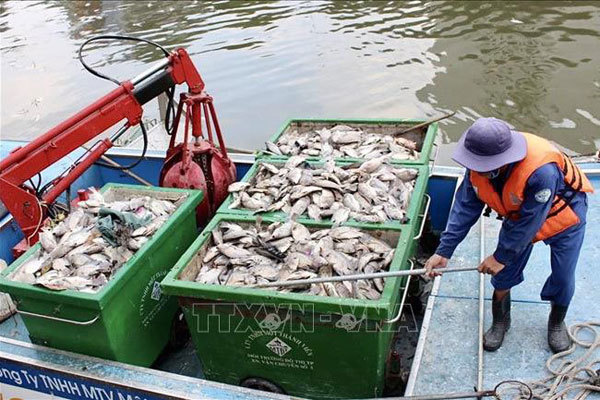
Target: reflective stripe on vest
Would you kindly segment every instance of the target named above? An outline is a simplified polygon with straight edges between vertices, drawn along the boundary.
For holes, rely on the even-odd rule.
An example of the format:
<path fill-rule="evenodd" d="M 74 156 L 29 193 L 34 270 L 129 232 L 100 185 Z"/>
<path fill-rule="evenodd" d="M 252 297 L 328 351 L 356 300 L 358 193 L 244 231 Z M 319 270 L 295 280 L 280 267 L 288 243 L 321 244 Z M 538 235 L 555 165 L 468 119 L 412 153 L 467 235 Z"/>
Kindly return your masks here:
<path fill-rule="evenodd" d="M 569 204 L 573 196 L 578 192 L 593 192 L 593 187 L 587 178 L 574 163 L 547 140 L 528 133 L 521 133 L 526 137 L 527 147 L 527 154 L 523 160 L 515 164 L 504 186 L 501 197 L 496 192 L 489 179 L 482 174 L 472 171 L 470 173 L 470 180 L 479 198 L 501 216 L 513 219 L 518 219 L 518 212 L 523 201 L 528 179 L 538 168 L 549 163 L 556 163 L 563 172 L 565 185 L 573 191 L 572 195 L 567 198 L 556 195 L 545 222 L 537 233 L 533 241 L 544 240 L 557 234 L 578 223 L 580 218 L 574 213 Z"/>

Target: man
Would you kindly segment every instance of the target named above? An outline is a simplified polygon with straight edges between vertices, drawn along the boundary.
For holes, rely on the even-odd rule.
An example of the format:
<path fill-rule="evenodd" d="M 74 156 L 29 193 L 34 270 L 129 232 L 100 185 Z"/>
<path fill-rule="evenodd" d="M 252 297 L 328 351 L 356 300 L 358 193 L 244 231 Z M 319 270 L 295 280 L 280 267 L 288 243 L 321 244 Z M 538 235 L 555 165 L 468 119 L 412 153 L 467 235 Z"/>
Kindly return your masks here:
<path fill-rule="evenodd" d="M 492 301 L 493 323 L 484 336 L 484 348 L 489 351 L 495 351 L 501 346 L 506 332 L 510 326 L 510 289 L 523 281 L 523 272 L 535 242 L 542 240 L 551 248 L 551 273 L 541 290 L 541 299 L 552 302 L 548 323 L 548 343 L 553 352 L 566 351 L 571 345 L 564 319 L 575 288 L 575 270 L 585 231 L 587 204 L 587 192 L 593 192 L 593 187 L 576 165 L 545 139 L 529 134 L 515 131 L 504 121 L 493 118 L 480 118 L 462 136 L 452 158 L 467 169 L 462 183 L 458 189 L 448 222 L 436 252 L 426 263 L 430 276 L 440 275 L 433 269 L 445 267 L 458 244 L 463 240 L 486 206 L 486 216 L 493 208 L 503 219 L 496 250 L 479 265 L 478 271 L 493 275 L 491 282 L 495 289 Z"/>

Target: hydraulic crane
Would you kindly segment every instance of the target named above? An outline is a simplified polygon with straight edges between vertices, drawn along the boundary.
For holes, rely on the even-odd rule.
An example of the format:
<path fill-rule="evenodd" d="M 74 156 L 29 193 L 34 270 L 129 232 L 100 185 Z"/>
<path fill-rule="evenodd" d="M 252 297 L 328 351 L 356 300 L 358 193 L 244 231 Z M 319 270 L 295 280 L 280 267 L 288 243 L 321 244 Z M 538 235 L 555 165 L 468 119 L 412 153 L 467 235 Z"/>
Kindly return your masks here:
<path fill-rule="evenodd" d="M 147 144 L 147 133 L 142 122 L 143 105 L 163 93 L 169 94 L 171 109 L 176 85 L 187 84 L 187 92 L 181 94 L 170 132 L 171 136 L 167 157 L 160 174 L 160 186 L 199 189 L 205 190 L 205 198 L 199 207 L 197 215 L 200 223 L 206 222 L 227 194 L 227 186 L 235 180 L 235 166 L 228 156 L 212 99 L 205 91 L 205 84 L 187 52 L 182 48 L 169 52 L 156 43 L 143 39 L 126 36 L 105 35 L 90 39 L 80 47 L 80 60 L 86 69 L 99 77 L 110 80 L 118 84 L 117 88 L 27 144 L 16 149 L 0 162 L 0 198 L 23 231 L 28 246 L 38 241 L 39 232 L 48 214 L 48 209 L 57 199 L 81 174 L 98 160 L 128 128 L 140 124 L 144 138 L 143 158 Z M 165 59 L 134 78 L 123 82 L 119 82 L 94 70 L 86 64 L 81 56 L 82 47 L 94 40 L 131 40 L 153 44 L 165 53 Z M 27 182 L 45 169 L 84 144 L 121 122 L 125 123 L 112 137 L 99 140 L 70 168 L 39 191 Z M 182 117 L 184 128 L 183 142 L 176 144 L 177 133 Z M 204 138 L 202 130 L 203 121 L 209 138 Z M 213 140 L 213 129 L 218 141 L 218 149 Z M 124 168 L 133 168 L 141 159 Z M 190 129 L 193 139 L 188 137 Z"/>

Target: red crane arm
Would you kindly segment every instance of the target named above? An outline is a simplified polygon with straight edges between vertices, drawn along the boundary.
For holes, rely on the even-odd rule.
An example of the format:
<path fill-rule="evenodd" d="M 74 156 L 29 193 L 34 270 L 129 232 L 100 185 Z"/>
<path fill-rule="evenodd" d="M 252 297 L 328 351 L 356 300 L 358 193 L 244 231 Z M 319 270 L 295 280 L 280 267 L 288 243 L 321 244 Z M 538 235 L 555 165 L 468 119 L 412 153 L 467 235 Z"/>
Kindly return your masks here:
<path fill-rule="evenodd" d="M 125 119 L 128 127 L 140 123 L 143 111 L 142 105 L 154 98 L 174 84 L 187 83 L 191 93 L 201 93 L 204 88 L 204 83 L 186 51 L 179 49 L 170 55 L 168 59 L 130 81 L 125 81 L 117 88 L 26 145 L 15 150 L 0 162 L 0 198 L 19 225 L 30 243 L 37 241 L 37 235 L 45 215 L 45 204 L 51 203 L 107 150 L 113 145 L 112 141 L 108 138 L 102 140 L 80 161 L 65 175 L 55 180 L 52 186 L 40 199 L 23 185 L 31 178 L 87 142 Z"/>

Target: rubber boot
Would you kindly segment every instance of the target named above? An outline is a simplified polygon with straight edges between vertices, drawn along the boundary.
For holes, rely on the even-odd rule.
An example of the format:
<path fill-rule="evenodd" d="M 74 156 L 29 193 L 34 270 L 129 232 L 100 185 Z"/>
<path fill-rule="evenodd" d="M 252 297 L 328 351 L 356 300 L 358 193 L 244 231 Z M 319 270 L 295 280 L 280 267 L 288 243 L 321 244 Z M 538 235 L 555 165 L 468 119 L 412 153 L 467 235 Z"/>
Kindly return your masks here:
<path fill-rule="evenodd" d="M 483 346 L 486 351 L 495 351 L 500 348 L 503 342 L 505 334 L 510 327 L 511 320 L 510 313 L 511 302 L 510 297 L 510 291 L 501 300 L 497 300 L 496 292 L 494 294 L 492 304 L 492 312 L 493 320 L 492 325 L 484 335 L 484 339 Z"/>
<path fill-rule="evenodd" d="M 552 303 L 552 306 L 548 321 L 548 343 L 551 349 L 554 353 L 558 353 L 567 350 L 571 347 L 572 343 L 567 331 L 567 327 L 564 321 L 568 308 L 568 306 L 559 306 Z"/>

